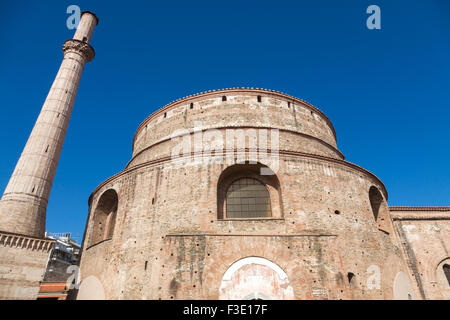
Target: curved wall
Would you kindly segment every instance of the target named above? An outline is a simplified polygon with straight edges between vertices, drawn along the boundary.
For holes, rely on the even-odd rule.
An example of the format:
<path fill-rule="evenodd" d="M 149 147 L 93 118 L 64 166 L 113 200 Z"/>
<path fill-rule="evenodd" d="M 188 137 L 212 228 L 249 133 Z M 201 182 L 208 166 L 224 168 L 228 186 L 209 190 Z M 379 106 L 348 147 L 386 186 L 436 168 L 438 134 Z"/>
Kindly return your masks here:
<path fill-rule="evenodd" d="M 142 163 L 152 158 L 164 156 L 164 151 L 171 150 L 172 138 L 181 134 L 193 134 L 195 129 L 207 130 L 212 129 L 224 130 L 233 128 L 272 129 L 279 129 L 281 138 L 280 143 L 280 150 L 292 150 L 323 155 L 343 159 L 343 155 L 337 150 L 335 133 L 332 124 L 321 111 L 307 103 L 293 97 L 278 93 L 261 90 L 253 90 L 238 89 L 232 90 L 216 91 L 182 99 L 172 103 L 154 113 L 139 126 L 133 142 L 133 155 L 128 167 Z M 222 101 L 225 96 L 227 101 Z"/>
<path fill-rule="evenodd" d="M 197 160 L 211 157 L 204 154 L 196 158 L 188 154 L 179 162 L 174 162 L 163 147 L 164 143 L 153 145 L 176 129 L 176 121 L 169 125 L 171 117 L 157 125 L 154 117 L 147 121 L 155 135 L 144 134 L 145 122 L 140 127 L 135 140 L 134 159 L 125 170 L 104 182 L 94 191 L 90 199 L 90 212 L 86 228 L 81 266 L 82 277 L 96 276 L 103 284 L 106 299 L 219 299 L 224 274 L 238 260 L 250 257 L 259 257 L 279 266 L 287 276 L 291 292 L 280 296 L 298 299 L 393 299 L 395 277 L 400 272 L 407 273 L 401 252 L 396 243 L 386 202 L 387 193 L 381 181 L 368 171 L 342 160 L 339 154 L 324 146 L 319 140 L 335 146 L 334 132 L 322 117 L 312 127 L 313 120 L 303 119 L 300 126 L 294 126 L 294 118 L 287 108 L 268 106 L 275 109 L 273 118 L 266 115 L 265 125 L 270 127 L 270 121 L 289 130 L 285 135 L 280 130 L 280 151 L 275 163 L 273 154 L 259 156 L 258 162 L 275 170 L 277 183 L 272 185 L 276 190 L 270 192 L 272 204 L 276 195 L 279 209 L 274 217 L 266 218 L 227 219 L 217 211 L 223 172 L 237 163 L 223 163 Z M 119 197 L 113 238 L 91 246 L 95 232 L 94 215 L 101 195 L 113 188 Z M 220 110 L 228 110 L 219 101 L 212 111 L 203 111 L 215 126 L 223 126 L 232 121 L 232 112 L 220 118 Z M 371 187 L 378 189 L 381 199 L 378 216 L 383 218 L 382 224 L 374 219 L 373 202 L 368 195 Z M 230 297 L 242 294 L 242 298 L 258 296 L 258 292 L 241 291 L 242 283 L 231 283 L 226 287 L 237 288 Z M 251 116 L 245 117 L 242 110 L 236 113 L 240 125 L 255 125 L 252 109 L 247 109 Z M 269 269 L 259 266 L 249 266 L 247 272 L 253 268 L 266 277 L 274 277 Z M 260 293 L 264 296 L 279 292 L 277 288 L 264 288 Z M 247 149 L 235 152 L 249 161 L 250 153 Z M 253 95 L 235 97 L 244 101 L 254 99 Z M 292 132 L 300 132 L 318 139 L 310 139 Z M 231 92 L 226 99 L 232 101 Z"/>

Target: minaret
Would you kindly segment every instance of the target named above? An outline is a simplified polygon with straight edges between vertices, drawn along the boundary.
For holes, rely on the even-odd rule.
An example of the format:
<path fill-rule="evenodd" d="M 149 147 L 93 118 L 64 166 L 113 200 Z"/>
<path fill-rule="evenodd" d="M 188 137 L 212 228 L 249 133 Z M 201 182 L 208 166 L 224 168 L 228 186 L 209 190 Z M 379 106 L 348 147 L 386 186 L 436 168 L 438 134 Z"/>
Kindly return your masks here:
<path fill-rule="evenodd" d="M 46 209 L 57 166 L 64 141 L 82 72 L 85 64 L 93 59 L 95 54 L 94 49 L 89 45 L 94 29 L 98 23 L 98 18 L 92 12 L 86 11 L 81 14 L 81 18 L 73 39 L 67 40 L 63 45 L 64 58 L 28 140 L 18 161 L 0 202 L 0 231 L 14 233 L 42 238 L 45 232 Z"/>

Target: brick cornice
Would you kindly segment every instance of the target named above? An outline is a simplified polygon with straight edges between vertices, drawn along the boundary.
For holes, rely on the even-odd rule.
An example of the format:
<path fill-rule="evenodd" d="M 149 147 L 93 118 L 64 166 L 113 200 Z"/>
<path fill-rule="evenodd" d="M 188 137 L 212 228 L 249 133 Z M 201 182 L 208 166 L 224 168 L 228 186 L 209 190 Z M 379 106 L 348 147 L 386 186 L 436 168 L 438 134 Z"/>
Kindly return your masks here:
<path fill-rule="evenodd" d="M 134 146 L 137 135 L 146 124 L 154 118 L 183 103 L 190 101 L 194 102 L 206 98 L 221 96 L 225 94 L 261 94 L 273 96 L 285 99 L 291 102 L 300 104 L 307 107 L 321 116 L 327 123 L 333 133 L 335 140 L 338 141 L 334 127 L 328 118 L 321 110 L 309 103 L 303 100 L 279 91 L 259 88 L 240 87 L 242 88 L 228 88 L 224 89 L 210 90 L 191 95 L 172 101 L 154 112 L 139 125 L 134 136 L 132 147 L 134 151 Z"/>
<path fill-rule="evenodd" d="M 53 244 L 56 240 L 55 239 L 34 237 L 20 234 L 13 233 L 2 231 L 0 231 L 0 246 L 15 248 L 19 248 L 27 250 L 48 252 L 53 248 Z"/>
<path fill-rule="evenodd" d="M 388 194 L 386 189 L 383 183 L 376 175 L 357 165 L 347 161 L 328 157 L 324 156 L 305 153 L 299 152 L 279 150 L 278 153 L 281 155 L 298 157 L 314 159 L 339 164 L 360 172 L 371 177 L 378 182 L 381 187 L 383 193 L 387 202 L 388 199 Z M 172 161 L 173 160 L 170 156 L 150 161 L 125 169 L 122 171 L 109 178 L 96 187 L 94 191 L 90 195 L 89 199 L 92 199 L 93 195 L 100 189 L 107 184 L 120 177 L 124 175 L 145 167 L 152 166 Z M 197 153 L 192 152 L 187 156 L 183 156 L 178 159 L 181 159 L 191 157 L 201 157 L 203 152 Z M 217 155 L 227 155 L 227 150 Z M 216 156 L 213 152 L 210 156 Z M 244 151 L 247 153 L 249 151 L 248 149 Z M 277 152 L 277 150 L 273 150 L 273 152 Z"/>
<path fill-rule="evenodd" d="M 394 206 L 389 208 L 391 212 L 391 216 L 394 221 L 409 220 L 450 220 L 450 207 L 444 206 L 435 207 L 427 206 L 418 207 L 406 206 Z"/>
<path fill-rule="evenodd" d="M 450 213 L 450 206 L 422 206 L 418 207 L 412 206 L 389 206 L 390 211 L 446 211 Z"/>

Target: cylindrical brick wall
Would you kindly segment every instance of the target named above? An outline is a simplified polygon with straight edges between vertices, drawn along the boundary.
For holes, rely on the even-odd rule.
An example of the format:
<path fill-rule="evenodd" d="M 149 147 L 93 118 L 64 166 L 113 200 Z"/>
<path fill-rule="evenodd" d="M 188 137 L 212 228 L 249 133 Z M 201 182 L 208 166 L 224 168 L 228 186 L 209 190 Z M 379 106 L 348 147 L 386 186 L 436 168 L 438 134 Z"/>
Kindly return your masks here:
<path fill-rule="evenodd" d="M 336 147 L 336 139 L 332 125 L 320 111 L 299 99 L 265 90 L 233 89 L 207 93 L 179 100 L 157 111 L 140 125 L 134 140 L 133 157 L 124 170 L 100 185 L 90 197 L 90 209 L 83 242 L 81 273 L 87 284 L 79 289 L 83 298 L 89 298 L 89 292 L 102 292 L 107 299 L 220 299 L 230 297 L 244 298 L 249 296 L 242 282 L 223 276 L 243 261 L 267 261 L 253 270 L 252 263 L 240 269 L 246 274 L 259 271 L 262 278 L 281 274 L 278 286 L 260 294 L 265 297 L 293 299 L 393 299 L 394 279 L 399 272 L 407 272 L 394 235 L 386 201 L 387 193 L 381 181 L 371 173 L 346 161 Z M 170 156 L 184 136 L 195 146 L 196 134 L 205 134 L 212 129 L 220 137 L 229 128 L 240 129 L 279 129 L 275 163 L 273 154 L 263 154 L 257 149 L 258 164 L 244 164 L 234 160 L 240 156 L 247 160 L 251 160 L 252 150 L 234 150 L 231 163 L 212 162 L 212 152 L 186 153 L 178 163 Z M 220 211 L 223 201 L 222 184 L 238 176 L 253 175 L 260 171 L 245 171 L 253 166 L 258 169 L 266 165 L 274 169 L 276 175 L 259 179 L 268 185 L 273 215 L 267 218 L 226 219 Z M 106 221 L 103 208 L 116 206 L 115 223 L 106 226 L 112 236 L 105 236 L 99 241 L 99 221 Z M 377 219 L 374 214 L 374 201 L 370 196 L 370 190 L 377 190 Z M 105 204 L 106 194 L 117 193 L 117 202 Z M 381 276 L 374 286 L 371 276 L 379 270 Z M 213 156 L 229 155 L 231 150 L 222 150 Z"/>

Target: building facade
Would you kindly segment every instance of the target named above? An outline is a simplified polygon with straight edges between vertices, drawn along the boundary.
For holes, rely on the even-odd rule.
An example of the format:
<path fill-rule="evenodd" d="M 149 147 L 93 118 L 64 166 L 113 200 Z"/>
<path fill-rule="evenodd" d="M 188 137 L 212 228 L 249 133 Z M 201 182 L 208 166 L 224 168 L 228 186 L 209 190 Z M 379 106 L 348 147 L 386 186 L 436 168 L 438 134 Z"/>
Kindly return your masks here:
<path fill-rule="evenodd" d="M 73 240 L 70 233 L 66 233 L 64 234 L 47 234 L 48 238 L 55 239 L 55 242 L 52 249 L 47 266 L 43 281 L 46 282 L 53 282 L 51 281 L 66 282 L 70 275 L 67 271 L 68 267 L 73 266 L 79 266 L 81 246 Z"/>
<path fill-rule="evenodd" d="M 76 277 L 78 273 L 78 268 L 80 259 L 81 247 L 71 237 L 71 233 L 46 233 L 46 238 L 55 239 L 55 241 L 49 257 L 43 279 L 40 283 L 40 289 L 37 298 L 39 300 L 65 300 L 70 297 L 69 292 L 73 293 L 77 290 L 71 290 L 70 285 L 76 283 Z"/>
<path fill-rule="evenodd" d="M 174 101 L 151 115 L 139 126 L 133 141 L 133 155 L 124 170 L 99 185 L 89 198 L 89 211 L 82 246 L 78 299 L 450 299 L 450 207 L 388 207 L 388 193 L 382 182 L 372 173 L 347 161 L 337 147 L 336 133 L 330 120 L 319 110 L 303 100 L 272 90 L 244 88 L 233 88 L 205 92 Z M 0 201 L 0 299 L 36 299 L 56 240 L 44 236 L 46 208 L 82 72 L 86 63 L 93 59 L 95 52 L 89 43 L 99 19 L 91 12 L 84 12 L 74 37 L 63 44 L 64 59 L 21 156 Z M 68 289 L 60 282 L 52 284 L 48 282 L 43 291 L 61 298 Z"/>
<path fill-rule="evenodd" d="M 373 173 L 346 161 L 337 147 L 336 133 L 329 119 L 319 110 L 305 101 L 271 90 L 243 88 L 232 88 L 205 92 L 174 101 L 151 115 L 139 127 L 134 137 L 132 157 L 124 170 L 99 185 L 89 199 L 89 211 L 83 243 L 81 266 L 82 281 L 78 295 L 78 299 L 448 299 L 449 275 L 445 274 L 448 258 L 450 208 L 389 208 L 387 204 L 387 189 Z"/>

